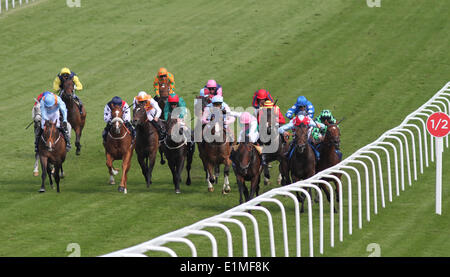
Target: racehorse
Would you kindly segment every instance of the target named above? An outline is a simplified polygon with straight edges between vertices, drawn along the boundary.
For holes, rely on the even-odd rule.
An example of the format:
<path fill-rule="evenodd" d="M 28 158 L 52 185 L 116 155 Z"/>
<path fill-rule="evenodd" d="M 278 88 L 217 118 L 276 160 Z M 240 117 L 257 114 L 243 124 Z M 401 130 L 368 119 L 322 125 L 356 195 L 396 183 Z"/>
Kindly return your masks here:
<path fill-rule="evenodd" d="M 164 112 L 165 106 L 167 103 L 170 89 L 169 82 L 167 78 L 166 78 L 161 79 L 160 77 L 159 82 L 159 98 L 157 99 L 158 105 L 161 108 L 162 112 L 163 114 Z M 160 148 L 159 150 L 161 159 L 160 162 L 160 164 L 165 164 L 165 161 L 163 155 L 164 151 Z"/>
<path fill-rule="evenodd" d="M 235 174 L 239 190 L 240 196 L 239 203 L 241 204 L 248 201 L 254 197 L 259 195 L 259 190 L 260 176 L 262 171 L 261 160 L 261 156 L 255 148 L 253 144 L 248 142 L 248 137 L 246 137 L 245 142 L 241 142 L 233 156 L 232 166 Z M 245 181 L 250 181 L 250 195 L 245 183 Z M 245 201 L 242 200 L 244 195 Z"/>
<path fill-rule="evenodd" d="M 73 97 L 74 83 L 72 79 L 65 79 L 62 86 L 61 97 L 65 103 L 67 108 L 67 113 L 68 121 L 75 132 L 76 136 L 76 142 L 75 140 L 76 150 L 76 155 L 80 155 L 81 146 L 80 141 L 86 118 L 86 111 L 84 106 L 82 106 L 82 115 L 80 112 L 78 105 Z"/>
<path fill-rule="evenodd" d="M 52 172 L 51 163 L 54 167 L 54 175 L 55 181 L 57 185 L 57 192 L 60 193 L 59 181 L 60 183 L 60 177 L 59 172 L 62 171 L 62 165 L 65 159 L 66 155 L 66 143 L 63 136 L 60 132 L 55 123 L 47 120 L 45 123 L 43 132 L 39 140 L 39 147 L 38 145 L 39 153 L 38 151 L 41 165 L 42 173 L 41 177 L 42 181 L 41 186 L 39 192 L 45 192 L 45 183 L 46 175 L 48 174 L 51 188 L 53 188 L 52 175 L 51 170 Z"/>
<path fill-rule="evenodd" d="M 340 147 L 340 130 L 337 124 L 330 124 L 326 123 L 327 129 L 324 139 L 319 148 L 320 158 L 316 166 L 316 173 L 324 170 L 339 163 L 341 159 L 336 152 Z M 333 181 L 335 185 L 336 189 L 336 200 L 339 201 L 339 187 L 337 181 L 333 178 L 324 178 L 323 180 L 330 182 Z M 329 192 L 326 186 L 323 186 L 324 190 L 327 196 L 328 200 L 330 200 Z M 341 173 L 333 173 L 336 177 L 340 179 L 342 175 Z"/>
<path fill-rule="evenodd" d="M 120 184 L 118 188 L 119 192 L 127 193 L 127 174 L 130 168 L 133 152 L 135 145 L 130 132 L 125 125 L 122 116 L 122 108 L 115 106 L 111 112 L 112 118 L 111 122 L 112 126 L 109 131 L 103 144 L 105 149 L 106 161 L 106 165 L 108 168 L 110 176 L 110 184 L 116 184 L 113 176 L 119 173 L 117 169 L 113 167 L 114 160 L 122 160 L 122 176 Z"/>
<path fill-rule="evenodd" d="M 283 162 L 287 162 L 284 154 L 286 150 L 285 149 L 288 143 L 288 139 L 282 135 L 278 133 L 278 129 L 276 125 L 272 125 L 272 114 L 276 119 L 276 115 L 274 113 L 274 108 L 263 108 L 258 112 L 259 122 L 260 128 L 259 126 L 260 133 L 262 129 L 263 131 L 262 125 L 265 125 L 267 132 L 267 137 L 274 138 L 269 141 L 261 141 L 261 134 L 260 139 L 262 145 L 269 145 L 274 146 L 274 151 L 265 153 L 266 159 L 267 164 L 275 160 L 279 161 L 279 170 L 280 172 L 277 180 L 278 184 L 287 184 L 287 180 L 283 177 L 287 174 L 282 174 L 283 170 L 282 165 Z M 270 183 L 270 172 L 268 166 L 264 166 L 264 184 L 267 185 Z M 276 134 L 278 135 L 271 135 Z"/>
<path fill-rule="evenodd" d="M 207 124 L 206 123 L 205 128 L 209 128 L 211 130 L 211 134 L 214 139 L 210 142 L 206 141 L 203 142 L 203 148 L 200 157 L 203 163 L 204 168 L 207 172 L 206 177 L 209 192 L 213 192 L 214 188 L 212 183 L 217 183 L 218 179 L 213 170 L 217 168 L 222 164 L 224 164 L 224 183 L 222 191 L 223 194 L 228 194 L 231 190 L 229 183 L 229 172 L 231 164 L 230 156 L 231 152 L 231 146 L 229 142 L 228 137 L 225 129 L 220 127 L 218 122 L 211 122 Z"/>
<path fill-rule="evenodd" d="M 133 125 L 136 126 L 136 145 L 135 149 L 137 157 L 139 163 L 148 189 L 152 181 L 151 182 L 153 168 L 155 164 L 156 157 L 159 146 L 159 137 L 157 129 L 152 125 L 148 119 L 144 106 L 142 104 L 138 104 L 133 111 Z"/>
<path fill-rule="evenodd" d="M 190 147 L 193 142 L 189 142 L 185 134 L 187 128 L 182 127 L 180 123 L 178 123 L 177 119 L 171 119 L 169 115 L 169 118 L 166 122 L 168 133 L 169 134 L 164 141 L 162 148 L 167 159 L 169 167 L 171 171 L 175 188 L 175 193 L 180 193 L 181 174 L 184 166 L 185 160 L 187 157 L 186 171 L 187 169 L 187 176 L 186 185 L 190 185 L 191 183 L 190 173 L 193 156 L 194 148 Z M 174 137 L 183 138 L 179 142 L 178 139 L 174 140 Z M 174 133 L 178 130 L 178 134 Z"/>
<path fill-rule="evenodd" d="M 315 174 L 315 170 L 316 164 L 314 151 L 308 141 L 308 126 L 302 123 L 295 128 L 295 135 L 292 142 L 294 144 L 293 148 L 289 154 L 288 165 L 288 171 L 293 182 L 307 179 L 311 177 Z M 297 192 L 297 196 L 300 202 L 302 203 L 301 212 L 304 212 L 304 195 L 301 199 Z"/>

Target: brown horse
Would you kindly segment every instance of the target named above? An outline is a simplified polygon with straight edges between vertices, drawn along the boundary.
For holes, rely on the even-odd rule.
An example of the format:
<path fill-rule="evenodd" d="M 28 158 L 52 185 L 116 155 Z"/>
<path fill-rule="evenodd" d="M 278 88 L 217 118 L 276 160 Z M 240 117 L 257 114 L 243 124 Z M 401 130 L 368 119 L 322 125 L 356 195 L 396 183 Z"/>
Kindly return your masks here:
<path fill-rule="evenodd" d="M 232 157 L 233 161 L 232 162 L 233 169 L 235 174 L 239 190 L 240 196 L 239 203 L 241 204 L 248 201 L 254 197 L 259 195 L 259 191 L 260 177 L 262 171 L 261 160 L 261 156 L 255 148 L 253 144 L 248 142 L 248 136 L 245 141 L 240 143 L 237 149 L 234 153 Z M 250 181 L 250 195 L 245 183 L 245 181 Z M 246 201 L 242 200 L 244 195 L 245 200 Z"/>
<path fill-rule="evenodd" d="M 116 106 L 111 109 L 112 118 L 111 122 L 112 126 L 109 131 L 103 144 L 105 149 L 106 161 L 106 165 L 108 168 L 110 176 L 110 184 L 115 184 L 114 177 L 118 172 L 113 166 L 114 160 L 122 160 L 122 175 L 121 182 L 118 188 L 119 192 L 127 193 L 127 174 L 130 168 L 134 147 L 135 146 L 130 132 L 125 125 L 122 116 L 122 108 L 117 106 Z"/>
<path fill-rule="evenodd" d="M 316 164 L 314 151 L 308 141 L 308 131 L 309 127 L 303 123 L 295 128 L 295 135 L 292 142 L 294 146 L 289 154 L 288 163 L 288 171 L 293 182 L 298 182 L 298 181 L 307 179 L 311 177 L 315 174 L 315 170 Z M 301 199 L 297 192 L 297 196 L 300 202 L 302 203 L 301 212 L 304 212 L 304 194 Z"/>
<path fill-rule="evenodd" d="M 158 132 L 154 126 L 150 122 L 147 117 L 147 114 L 143 105 L 139 104 L 133 109 L 133 125 L 136 126 L 136 146 L 135 150 L 137 155 L 137 158 L 139 163 L 148 188 L 152 182 L 151 180 L 153 168 L 155 164 L 156 157 L 159 146 L 159 137 Z"/>
<path fill-rule="evenodd" d="M 191 183 L 190 173 L 193 156 L 193 152 L 194 148 L 190 147 L 191 143 L 185 133 L 187 130 L 181 126 L 177 119 L 173 119 L 169 118 L 166 122 L 168 133 L 169 134 L 164 141 L 162 148 L 167 159 L 169 167 L 171 171 L 175 188 L 175 193 L 181 193 L 180 188 L 181 176 L 184 164 L 187 157 L 186 171 L 187 169 L 187 176 L 186 185 L 190 185 Z"/>
<path fill-rule="evenodd" d="M 231 189 L 229 185 L 229 172 L 231 164 L 230 156 L 231 152 L 231 146 L 228 139 L 228 137 L 224 128 L 220 128 L 219 122 L 210 122 L 204 126 L 210 130 L 211 136 L 210 141 L 203 142 L 203 151 L 200 157 L 203 163 L 204 169 L 208 172 L 206 178 L 208 186 L 208 191 L 213 193 L 214 189 L 213 183 L 217 183 L 217 178 L 213 171 L 221 165 L 219 164 L 224 164 L 224 183 L 222 191 L 223 194 L 229 193 Z"/>
<path fill-rule="evenodd" d="M 316 166 L 316 172 L 322 171 L 339 163 L 341 159 L 336 152 L 340 147 L 340 130 L 337 124 L 330 124 L 326 123 L 327 129 L 324 139 L 319 148 L 320 158 Z M 329 182 L 333 181 L 335 185 L 336 189 L 336 200 L 339 201 L 339 187 L 336 180 L 332 178 L 324 178 L 323 180 Z M 340 179 L 342 175 L 341 173 L 332 173 Z M 328 190 L 324 190 L 326 194 L 329 195 Z M 326 189 L 326 185 L 322 188 Z"/>
<path fill-rule="evenodd" d="M 76 139 L 75 143 L 76 147 L 76 155 L 80 155 L 81 146 L 80 141 L 82 133 L 85 123 L 86 115 L 86 111 L 84 106 L 82 106 L 82 114 L 81 114 L 77 103 L 75 102 L 73 94 L 74 87 L 74 83 L 72 79 L 66 79 L 62 86 L 63 88 L 61 92 L 61 99 L 65 102 L 67 109 L 67 117 L 70 124 L 76 135 Z"/>
<path fill-rule="evenodd" d="M 274 112 L 274 108 L 264 108 L 259 110 L 258 116 L 260 120 L 259 124 L 260 138 L 261 144 L 267 148 L 264 149 L 269 150 L 269 146 L 272 151 L 265 153 L 266 160 L 267 164 L 274 161 L 279 161 L 279 169 L 278 184 L 287 184 L 287 180 L 285 178 L 286 174 L 282 174 L 283 170 L 282 164 L 287 162 L 286 158 L 284 153 L 288 150 L 284 149 L 288 147 L 288 138 L 284 137 L 285 136 L 279 134 L 276 124 L 272 124 L 276 121 L 272 122 L 272 118 L 275 119 L 277 115 Z M 264 166 L 263 170 L 264 172 L 264 184 L 267 185 L 270 183 L 270 172 L 268 166 Z M 270 140 L 264 141 L 262 132 L 266 131 L 265 137 L 270 138 Z"/>
<path fill-rule="evenodd" d="M 45 123 L 43 132 L 40 138 L 38 147 L 39 151 L 39 156 L 41 165 L 42 173 L 41 177 L 42 179 L 41 187 L 39 192 L 45 192 L 45 183 L 46 175 L 48 174 L 50 182 L 50 185 L 53 189 L 52 174 L 52 169 L 50 165 L 54 165 L 54 175 L 55 181 L 57 185 L 57 192 L 60 192 L 59 184 L 60 180 L 60 176 L 59 174 L 62 169 L 62 165 L 65 159 L 66 155 L 66 143 L 63 136 L 60 132 L 55 123 L 51 122 L 47 120 Z"/>
<path fill-rule="evenodd" d="M 160 107 L 162 111 L 163 112 L 164 112 L 165 106 L 167 103 L 170 90 L 170 86 L 169 81 L 167 77 L 163 77 L 165 78 L 159 78 L 159 96 L 157 100 L 159 108 Z M 165 162 L 163 154 L 164 152 L 162 148 L 160 146 L 159 150 L 160 154 L 161 161 L 160 159 L 160 164 L 165 164 Z"/>

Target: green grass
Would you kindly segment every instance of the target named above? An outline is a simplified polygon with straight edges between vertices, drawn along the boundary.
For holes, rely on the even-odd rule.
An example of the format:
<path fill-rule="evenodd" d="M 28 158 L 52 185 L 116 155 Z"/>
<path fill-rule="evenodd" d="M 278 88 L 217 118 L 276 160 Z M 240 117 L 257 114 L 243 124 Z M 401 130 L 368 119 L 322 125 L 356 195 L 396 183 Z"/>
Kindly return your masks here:
<path fill-rule="evenodd" d="M 195 96 L 208 79 L 214 78 L 223 86 L 225 99 L 232 108 L 250 106 L 252 93 L 259 88 L 268 88 L 284 112 L 292 105 L 298 95 L 304 95 L 314 103 L 317 111 L 330 108 L 337 118 L 347 118 L 342 124 L 342 150 L 346 156 L 376 139 L 387 130 L 398 125 L 405 117 L 424 103 L 448 81 L 450 26 L 447 15 L 450 10 L 448 1 L 382 1 L 382 8 L 368 8 L 365 1 L 292 0 L 276 1 L 173 1 L 161 3 L 154 1 L 82 1 L 82 8 L 68 8 L 63 1 L 49 0 L 0 15 L 0 112 L 1 116 L 0 161 L 3 167 L 0 174 L 0 236 L 4 238 L 0 248 L 0 256 L 67 256 L 66 245 L 72 242 L 80 243 L 82 256 L 97 256 L 134 245 L 225 211 L 238 204 L 238 191 L 231 173 L 232 193 L 222 197 L 219 186 L 214 193 L 208 193 L 198 154 L 194 157 L 193 184 L 189 187 L 182 185 L 182 195 L 175 195 L 168 166 L 155 165 L 152 188 L 146 189 L 135 156 L 128 178 L 129 195 L 116 193 L 116 187 L 107 185 L 108 177 L 101 139 L 103 106 L 116 94 L 129 101 L 141 90 L 151 91 L 153 77 L 159 67 L 165 66 L 175 75 L 176 89 L 191 107 Z M 344 242 L 329 248 L 329 235 L 325 236 L 325 256 L 367 256 L 366 246 L 371 242 L 380 243 L 382 256 L 449 256 L 449 177 L 449 151 L 444 154 L 444 216 L 434 216 L 434 167 L 430 166 L 422 176 L 376 215 L 359 230 L 354 222 L 352 236 L 345 232 Z M 79 157 L 70 152 L 64 165 L 67 176 L 63 181 L 60 195 L 50 190 L 44 194 L 37 194 L 41 179 L 32 176 L 33 150 L 33 130 L 23 128 L 30 122 L 33 98 L 43 91 L 50 89 L 54 76 L 65 65 L 77 73 L 86 88 L 79 94 L 87 109 L 87 122 L 82 139 L 82 153 Z M 282 256 L 281 235 L 277 230 L 277 254 Z M 202 255 L 209 255 L 209 242 L 202 242 Z M 268 247 L 264 245 L 263 254 L 269 255 Z M 263 192 L 277 186 L 262 187 Z M 329 228 L 327 215 L 324 229 Z"/>

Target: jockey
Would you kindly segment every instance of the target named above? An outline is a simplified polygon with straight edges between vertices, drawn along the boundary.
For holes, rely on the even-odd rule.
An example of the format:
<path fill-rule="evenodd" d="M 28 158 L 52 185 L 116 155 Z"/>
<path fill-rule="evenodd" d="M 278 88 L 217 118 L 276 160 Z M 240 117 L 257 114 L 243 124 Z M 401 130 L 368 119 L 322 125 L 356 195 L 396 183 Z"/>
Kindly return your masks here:
<path fill-rule="evenodd" d="M 273 99 L 269 92 L 263 89 L 257 90 L 254 94 L 252 102 L 252 106 L 256 109 L 258 109 L 263 105 L 266 100 L 269 100 L 273 102 Z"/>
<path fill-rule="evenodd" d="M 212 98 L 211 103 L 207 105 L 204 109 L 202 118 L 202 122 L 203 124 L 207 124 L 213 120 L 214 113 L 213 113 L 215 109 L 221 110 L 224 117 L 224 124 L 223 129 L 228 131 L 226 133 L 230 141 L 230 145 L 234 139 L 233 136 L 233 131 L 228 127 L 235 121 L 234 117 L 230 115 L 231 111 L 231 110 L 227 104 L 223 101 L 223 97 L 219 95 L 217 95 Z"/>
<path fill-rule="evenodd" d="M 222 91 L 222 86 L 215 81 L 216 80 L 208 80 L 208 81 L 204 87 L 200 90 L 200 96 L 204 97 L 208 96 L 212 99 L 215 95 L 218 95 L 223 96 Z"/>
<path fill-rule="evenodd" d="M 161 140 L 165 139 L 166 135 L 167 135 L 165 131 L 161 126 L 159 122 L 158 122 L 161 115 L 162 111 L 158 104 L 159 103 L 144 91 L 140 91 L 136 97 L 134 97 L 133 104 L 135 108 L 140 104 L 143 104 L 147 114 L 147 118 L 151 124 L 155 127 L 158 132 L 159 136 L 159 140 Z"/>
<path fill-rule="evenodd" d="M 212 119 L 213 112 L 213 108 L 217 108 L 217 109 L 221 110 L 224 115 L 225 119 L 224 120 L 224 129 L 225 129 L 236 120 L 233 116 L 227 116 L 227 114 L 229 115 L 231 111 L 231 110 L 227 104 L 223 101 L 223 97 L 219 95 L 217 95 L 212 98 L 212 103 L 209 104 L 205 107 L 202 118 L 202 123 L 205 124 L 209 123 Z"/>
<path fill-rule="evenodd" d="M 74 90 L 77 91 L 81 91 L 83 88 L 83 86 L 79 80 L 78 76 L 68 68 L 64 66 L 53 82 L 53 89 L 55 93 L 57 92 L 61 92 L 63 88 L 62 87 L 64 80 L 71 79 L 73 80 L 74 84 Z M 81 101 L 78 97 L 74 91 L 73 96 L 75 101 L 78 105 L 80 112 L 81 115 L 82 113 L 82 107 L 83 105 Z"/>
<path fill-rule="evenodd" d="M 296 103 L 290 108 L 286 114 L 287 118 L 291 119 L 296 115 L 302 115 L 309 116 L 312 120 L 314 117 L 314 111 L 315 113 L 314 107 L 311 102 L 307 100 L 305 96 L 299 96 L 297 99 Z"/>
<path fill-rule="evenodd" d="M 160 97 L 159 90 L 159 81 L 168 80 L 169 82 L 169 93 L 175 93 L 175 83 L 173 74 L 167 71 L 167 69 L 163 67 L 161 67 L 158 72 L 154 79 L 153 87 L 154 87 L 155 94 L 155 98 L 157 99 Z"/>
<path fill-rule="evenodd" d="M 49 120 L 56 123 L 56 127 L 59 128 L 66 142 L 66 148 L 69 152 L 71 148 L 69 134 L 67 127 L 67 109 L 65 104 L 60 97 L 50 92 L 44 92 L 39 104 L 41 108 L 41 120 L 40 129 L 37 133 L 35 140 L 35 152 L 38 153 L 39 138 L 42 134 L 46 121 Z M 62 115 L 63 123 L 61 128 L 60 121 L 60 112 Z"/>
<path fill-rule="evenodd" d="M 184 121 L 184 117 L 186 113 L 186 104 L 182 97 L 179 97 L 177 94 L 173 93 L 168 95 L 168 104 L 165 105 L 164 110 L 164 120 L 167 120 L 169 116 L 176 107 L 180 108 L 179 115 L 178 113 L 178 118 Z"/>
<path fill-rule="evenodd" d="M 131 118 L 128 104 L 118 96 L 115 96 L 105 105 L 104 110 L 104 120 L 107 125 L 104 129 L 103 134 L 102 132 L 103 141 L 106 142 L 106 136 L 108 133 L 111 127 L 112 126 L 111 121 L 113 118 L 111 114 L 112 109 L 115 105 L 122 108 L 122 118 L 124 122 L 124 124 L 128 129 L 131 133 L 133 139 L 134 141 L 135 135 L 135 130 L 132 125 L 130 121 L 131 121 Z"/>
<path fill-rule="evenodd" d="M 238 117 L 240 125 L 241 126 L 239 135 L 237 141 L 238 143 L 243 142 L 248 138 L 248 141 L 252 143 L 261 156 L 261 161 L 263 166 L 267 165 L 266 158 L 265 154 L 262 151 L 262 147 L 259 143 L 259 138 L 258 123 L 257 118 L 252 115 L 248 112 L 241 113 L 232 111 L 230 114 L 235 117 Z M 238 145 L 235 145 L 232 147 L 233 151 L 237 151 Z"/>
<path fill-rule="evenodd" d="M 276 116 L 275 118 L 275 122 L 277 127 L 280 125 L 278 124 L 285 124 L 286 122 L 284 117 L 279 107 L 276 105 L 270 100 L 266 100 L 260 108 L 263 109 L 272 109 Z M 255 115 L 257 115 L 258 124 L 260 124 L 262 113 L 259 113 L 259 109 L 255 109 Z"/>
<path fill-rule="evenodd" d="M 314 147 L 318 150 L 325 137 L 327 127 L 326 127 L 322 129 L 315 127 L 314 127 L 311 132 L 311 143 L 312 141 Z M 317 122 L 325 124 L 336 124 L 336 120 L 332 114 L 330 110 L 323 110 L 315 120 Z M 336 149 L 336 152 L 339 158 L 342 160 L 342 153 L 341 151 Z"/>
<path fill-rule="evenodd" d="M 322 129 L 326 128 L 326 125 L 322 123 L 316 122 L 312 119 L 307 116 L 301 115 L 297 115 L 288 123 L 282 126 L 278 129 L 279 133 L 284 136 L 288 136 L 288 130 L 294 129 L 302 123 L 309 127 L 316 127 L 320 129 Z M 286 154 L 289 159 L 295 143 L 291 142 L 289 150 Z M 317 150 L 313 147 L 313 149 L 318 160 L 319 154 Z M 309 140 L 311 133 L 311 128 L 309 128 L 308 139 Z"/>

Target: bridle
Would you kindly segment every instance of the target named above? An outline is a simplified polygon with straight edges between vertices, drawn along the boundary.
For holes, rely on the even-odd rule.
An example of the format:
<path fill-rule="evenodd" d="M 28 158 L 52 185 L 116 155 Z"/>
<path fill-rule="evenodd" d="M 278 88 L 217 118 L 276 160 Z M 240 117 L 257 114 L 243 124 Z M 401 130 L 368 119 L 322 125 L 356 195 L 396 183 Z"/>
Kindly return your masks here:
<path fill-rule="evenodd" d="M 41 134 L 41 138 L 49 152 L 51 152 L 53 151 L 52 144 L 55 145 L 58 143 L 61 137 L 59 134 L 58 139 L 57 137 L 56 141 L 53 141 L 53 132 L 57 131 L 56 130 L 55 125 L 52 125 L 50 130 L 50 134 L 48 140 L 45 140 L 44 135 L 45 131 L 47 127 L 48 126 L 44 126 L 44 131 L 42 135 Z M 50 145 L 48 146 L 47 147 L 47 142 Z"/>

